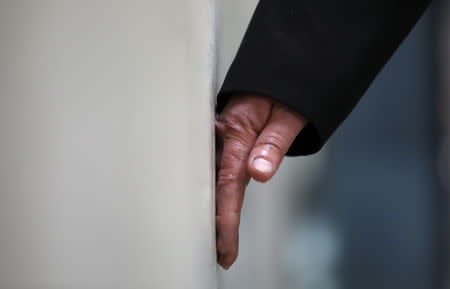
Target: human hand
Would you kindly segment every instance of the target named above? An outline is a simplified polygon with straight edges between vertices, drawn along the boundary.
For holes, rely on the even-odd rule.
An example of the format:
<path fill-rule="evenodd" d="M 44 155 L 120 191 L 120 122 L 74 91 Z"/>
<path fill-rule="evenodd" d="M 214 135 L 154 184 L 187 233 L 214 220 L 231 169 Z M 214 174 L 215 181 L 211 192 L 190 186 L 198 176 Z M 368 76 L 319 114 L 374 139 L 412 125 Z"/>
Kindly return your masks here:
<path fill-rule="evenodd" d="M 216 190 L 216 222 L 218 263 L 227 270 L 236 260 L 238 253 L 240 216 L 244 197 L 245 189 L 251 178 L 260 182 L 266 182 L 274 175 L 295 138 L 307 123 L 305 118 L 285 105 L 264 96 L 254 95 L 240 95 L 231 97 L 216 121 L 217 147 L 217 163 L 218 175 Z"/>

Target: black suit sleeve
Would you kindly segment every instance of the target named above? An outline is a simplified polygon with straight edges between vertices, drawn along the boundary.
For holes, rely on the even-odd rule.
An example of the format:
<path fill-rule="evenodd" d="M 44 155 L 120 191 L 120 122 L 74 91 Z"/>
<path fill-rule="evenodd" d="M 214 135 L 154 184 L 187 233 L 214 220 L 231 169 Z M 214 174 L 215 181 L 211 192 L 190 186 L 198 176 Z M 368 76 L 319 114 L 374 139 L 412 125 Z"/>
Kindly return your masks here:
<path fill-rule="evenodd" d="M 222 86 L 218 96 L 217 112 L 220 113 L 231 94 L 242 93 L 252 93 L 265 95 L 288 105 L 307 118 L 310 122 L 297 137 L 287 155 L 304 155 L 317 152 L 351 111 L 382 68 L 419 19 L 431 1 L 423 0 L 261 0 L 254 14 L 240 48 Z"/>

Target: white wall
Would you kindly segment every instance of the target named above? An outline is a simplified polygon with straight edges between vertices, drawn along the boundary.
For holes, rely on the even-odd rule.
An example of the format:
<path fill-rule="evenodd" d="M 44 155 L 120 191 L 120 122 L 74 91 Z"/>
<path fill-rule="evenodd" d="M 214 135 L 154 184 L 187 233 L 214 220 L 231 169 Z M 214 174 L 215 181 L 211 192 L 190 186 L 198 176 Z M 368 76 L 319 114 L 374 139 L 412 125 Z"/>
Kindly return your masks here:
<path fill-rule="evenodd" d="M 214 234 L 214 220 L 212 124 L 212 89 L 213 33 L 211 0 L 140 1 L 136 0 L 90 1 L 60 0 L 0 0 L 0 288 L 41 289 L 128 289 L 215 288 L 216 260 Z"/>

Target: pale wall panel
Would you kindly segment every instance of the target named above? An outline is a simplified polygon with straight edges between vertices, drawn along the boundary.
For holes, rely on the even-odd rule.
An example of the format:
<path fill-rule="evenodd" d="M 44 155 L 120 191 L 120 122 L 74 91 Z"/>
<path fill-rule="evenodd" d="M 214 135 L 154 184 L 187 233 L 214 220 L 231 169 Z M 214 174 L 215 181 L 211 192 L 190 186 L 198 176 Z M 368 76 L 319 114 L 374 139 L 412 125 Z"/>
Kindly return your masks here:
<path fill-rule="evenodd" d="M 142 1 L 134 0 L 99 1 L 51 0 L 0 0 L 0 288 L 35 289 L 127 289 L 216 288 L 216 265 L 214 223 L 212 120 L 213 9 L 211 0 Z"/>

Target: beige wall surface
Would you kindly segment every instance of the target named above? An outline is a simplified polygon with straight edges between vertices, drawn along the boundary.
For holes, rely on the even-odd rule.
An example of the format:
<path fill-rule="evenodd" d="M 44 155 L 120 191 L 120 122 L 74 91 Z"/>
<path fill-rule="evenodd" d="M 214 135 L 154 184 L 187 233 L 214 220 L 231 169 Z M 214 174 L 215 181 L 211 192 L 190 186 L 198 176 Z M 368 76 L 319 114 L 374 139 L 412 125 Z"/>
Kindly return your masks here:
<path fill-rule="evenodd" d="M 212 128 L 213 6 L 210 0 L 141 1 L 135 0 L 91 1 L 59 0 L 0 0 L 0 288 L 35 289 L 173 289 L 210 289 L 216 287 L 216 265 L 214 225 L 213 165 Z"/>

